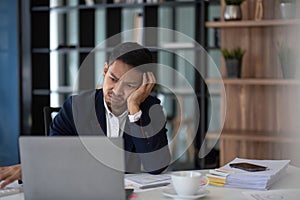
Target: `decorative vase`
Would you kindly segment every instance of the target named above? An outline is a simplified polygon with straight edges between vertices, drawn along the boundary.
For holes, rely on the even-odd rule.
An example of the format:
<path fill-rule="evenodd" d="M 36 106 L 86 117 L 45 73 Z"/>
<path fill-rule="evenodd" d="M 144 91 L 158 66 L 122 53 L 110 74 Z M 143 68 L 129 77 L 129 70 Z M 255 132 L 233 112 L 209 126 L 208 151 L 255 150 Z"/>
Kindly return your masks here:
<path fill-rule="evenodd" d="M 226 66 L 227 72 L 227 77 L 230 78 L 241 78 L 241 60 L 235 59 L 225 59 Z"/>
<path fill-rule="evenodd" d="M 225 7 L 224 16 L 224 20 L 228 21 L 233 20 L 241 20 L 242 18 L 242 13 L 240 5 L 226 5 Z"/>
<path fill-rule="evenodd" d="M 281 18 L 286 19 L 291 19 L 295 17 L 295 8 L 296 8 L 294 3 L 280 3 L 280 6 Z"/>

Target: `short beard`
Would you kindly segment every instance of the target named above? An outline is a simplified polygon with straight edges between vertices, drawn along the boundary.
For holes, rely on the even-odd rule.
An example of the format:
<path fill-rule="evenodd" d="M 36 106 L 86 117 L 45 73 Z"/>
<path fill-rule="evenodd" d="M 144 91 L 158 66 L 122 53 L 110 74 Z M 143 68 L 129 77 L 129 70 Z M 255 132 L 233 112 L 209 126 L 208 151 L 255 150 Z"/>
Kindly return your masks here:
<path fill-rule="evenodd" d="M 127 105 L 126 103 L 119 106 L 117 105 L 112 105 L 111 101 L 110 101 L 106 102 L 106 103 L 109 109 L 113 114 L 117 116 L 121 114 L 127 110 Z"/>

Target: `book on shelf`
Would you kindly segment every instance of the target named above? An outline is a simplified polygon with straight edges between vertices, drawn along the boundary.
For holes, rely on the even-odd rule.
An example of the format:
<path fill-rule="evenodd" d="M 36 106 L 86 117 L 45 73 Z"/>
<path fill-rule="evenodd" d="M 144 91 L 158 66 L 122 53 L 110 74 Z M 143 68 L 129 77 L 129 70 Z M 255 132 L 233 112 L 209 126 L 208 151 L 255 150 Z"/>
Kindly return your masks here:
<path fill-rule="evenodd" d="M 263 190 L 267 190 L 276 182 L 285 175 L 287 167 L 291 160 L 262 160 L 246 159 L 236 158 L 224 166 L 223 166 L 218 169 L 210 170 L 207 176 L 210 181 L 210 184 L 220 186 L 238 188 L 250 189 Z M 256 165 L 265 166 L 267 170 L 259 171 L 248 171 L 231 167 L 230 165 L 236 163 L 248 163 Z"/>

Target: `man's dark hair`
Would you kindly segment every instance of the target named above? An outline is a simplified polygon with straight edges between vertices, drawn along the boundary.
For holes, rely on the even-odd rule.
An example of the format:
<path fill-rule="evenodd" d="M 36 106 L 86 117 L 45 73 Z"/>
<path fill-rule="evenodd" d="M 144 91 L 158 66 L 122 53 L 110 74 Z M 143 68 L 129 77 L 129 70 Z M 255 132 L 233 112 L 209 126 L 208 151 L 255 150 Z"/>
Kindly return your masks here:
<path fill-rule="evenodd" d="M 115 60 L 119 60 L 133 67 L 137 67 L 146 64 L 152 63 L 152 55 L 150 51 L 146 48 L 134 42 L 126 42 L 120 44 L 114 48 L 110 55 L 109 60 L 109 65 L 111 65 Z"/>

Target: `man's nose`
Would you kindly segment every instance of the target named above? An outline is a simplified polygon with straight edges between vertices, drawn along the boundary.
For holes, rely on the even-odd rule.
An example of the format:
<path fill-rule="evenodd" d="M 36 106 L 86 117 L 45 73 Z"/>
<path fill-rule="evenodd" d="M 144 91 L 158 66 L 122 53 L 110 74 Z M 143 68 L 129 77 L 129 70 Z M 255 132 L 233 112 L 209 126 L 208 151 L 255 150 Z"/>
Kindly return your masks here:
<path fill-rule="evenodd" d="M 121 81 L 117 81 L 119 82 L 115 83 L 113 90 L 114 94 L 118 96 L 118 95 L 122 95 L 123 93 L 123 86 L 121 85 L 123 85 Z"/>

